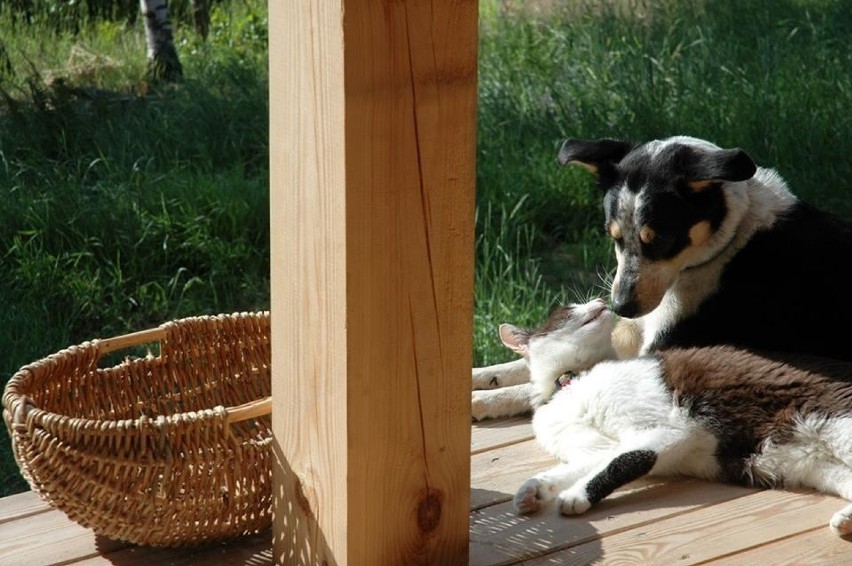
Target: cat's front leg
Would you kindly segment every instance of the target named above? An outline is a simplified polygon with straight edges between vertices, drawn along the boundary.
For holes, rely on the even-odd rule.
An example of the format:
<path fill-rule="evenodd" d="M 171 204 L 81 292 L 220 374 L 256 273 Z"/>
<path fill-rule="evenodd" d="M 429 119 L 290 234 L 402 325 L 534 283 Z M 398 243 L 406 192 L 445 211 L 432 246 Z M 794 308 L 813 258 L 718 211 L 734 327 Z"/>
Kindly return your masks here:
<path fill-rule="evenodd" d="M 587 492 L 583 489 L 574 489 L 570 488 L 560 493 L 557 504 L 559 511 L 562 515 L 576 515 L 584 513 L 591 508 L 592 503 Z"/>
<path fill-rule="evenodd" d="M 830 521 L 829 525 L 832 531 L 839 536 L 847 536 L 852 534 L 852 504 L 845 507 L 833 515 Z"/>
<path fill-rule="evenodd" d="M 568 464 L 560 464 L 548 470 L 535 475 L 524 483 L 516 493 L 513 502 L 515 509 L 520 513 L 531 513 L 539 510 L 541 506 L 555 499 L 558 494 L 576 481 L 586 471 Z"/>
<path fill-rule="evenodd" d="M 472 368 L 472 390 L 481 390 L 494 389 L 528 382 L 530 378 L 529 369 L 527 362 L 523 357 L 509 362 L 476 368 Z"/>
<path fill-rule="evenodd" d="M 560 512 L 565 515 L 574 515 L 583 513 L 618 488 L 645 475 L 650 472 L 657 460 L 658 455 L 655 450 L 644 449 L 626 451 L 618 454 L 613 458 L 601 469 L 594 470 L 589 474 L 566 489 L 559 494 L 558 505 Z"/>
<path fill-rule="evenodd" d="M 536 477 L 527 480 L 516 493 L 513 502 L 516 511 L 523 514 L 533 513 L 539 510 L 541 506 L 555 498 L 558 492 L 558 488 L 552 482 Z"/>
<path fill-rule="evenodd" d="M 532 399 L 533 389 L 531 383 L 525 383 L 492 390 L 478 390 L 472 392 L 472 417 L 476 421 L 521 415 L 528 413 L 532 410 Z"/>

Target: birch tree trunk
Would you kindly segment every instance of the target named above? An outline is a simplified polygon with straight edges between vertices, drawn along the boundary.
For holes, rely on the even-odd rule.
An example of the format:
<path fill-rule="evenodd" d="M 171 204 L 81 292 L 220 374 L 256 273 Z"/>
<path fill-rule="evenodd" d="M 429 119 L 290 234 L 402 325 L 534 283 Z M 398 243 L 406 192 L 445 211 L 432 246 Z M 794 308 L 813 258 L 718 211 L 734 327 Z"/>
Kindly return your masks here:
<path fill-rule="evenodd" d="M 140 0 L 141 10 L 145 18 L 148 64 L 148 75 L 154 81 L 174 82 L 180 79 L 182 75 L 182 69 L 174 43 L 171 25 L 169 20 L 167 0 Z"/>

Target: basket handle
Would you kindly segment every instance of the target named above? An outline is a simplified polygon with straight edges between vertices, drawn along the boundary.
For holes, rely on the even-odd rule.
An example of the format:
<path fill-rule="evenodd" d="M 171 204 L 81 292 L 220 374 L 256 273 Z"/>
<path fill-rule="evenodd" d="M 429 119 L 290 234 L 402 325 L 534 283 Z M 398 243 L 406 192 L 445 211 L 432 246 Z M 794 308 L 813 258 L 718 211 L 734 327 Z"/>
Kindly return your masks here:
<path fill-rule="evenodd" d="M 98 353 L 101 355 L 133 346 L 153 342 L 160 342 L 166 338 L 166 330 L 161 327 L 149 329 L 126 334 L 120 336 L 97 340 Z M 239 422 L 271 413 L 272 403 L 271 397 L 265 398 L 226 408 L 227 422 L 232 423 Z"/>
<path fill-rule="evenodd" d="M 114 351 L 145 343 L 162 341 L 166 336 L 166 330 L 158 327 L 109 338 L 97 340 L 98 353 L 102 355 Z"/>
<path fill-rule="evenodd" d="M 225 408 L 228 423 L 234 423 L 265 415 L 270 414 L 272 409 L 272 397 L 265 398 L 253 401 L 236 406 Z"/>

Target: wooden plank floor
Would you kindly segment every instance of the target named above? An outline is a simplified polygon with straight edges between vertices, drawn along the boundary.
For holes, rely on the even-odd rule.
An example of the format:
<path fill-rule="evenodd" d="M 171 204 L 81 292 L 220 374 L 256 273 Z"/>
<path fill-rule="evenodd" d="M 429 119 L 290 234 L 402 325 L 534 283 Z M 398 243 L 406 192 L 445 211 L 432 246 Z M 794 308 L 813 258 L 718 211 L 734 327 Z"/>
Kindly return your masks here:
<path fill-rule="evenodd" d="M 764 491 L 691 480 L 645 480 L 627 486 L 584 515 L 570 518 L 559 516 L 552 505 L 532 516 L 516 516 L 511 507 L 511 498 L 519 484 L 554 461 L 535 444 L 528 419 L 508 419 L 473 425 L 470 536 L 470 562 L 474 565 L 582 565 L 586 564 L 627 565 L 717 564 L 722 565 L 852 565 L 852 540 L 838 538 L 827 528 L 828 518 L 844 504 L 839 498 L 802 491 Z M 269 532 L 227 544 L 186 550 L 140 548 L 98 537 L 44 504 L 35 494 L 29 492 L 0 499 L 0 565 L 29 566 L 65 564 L 86 565 L 120 564 L 126 566 L 155 564 L 186 565 L 200 564 L 261 566 L 273 563 Z"/>

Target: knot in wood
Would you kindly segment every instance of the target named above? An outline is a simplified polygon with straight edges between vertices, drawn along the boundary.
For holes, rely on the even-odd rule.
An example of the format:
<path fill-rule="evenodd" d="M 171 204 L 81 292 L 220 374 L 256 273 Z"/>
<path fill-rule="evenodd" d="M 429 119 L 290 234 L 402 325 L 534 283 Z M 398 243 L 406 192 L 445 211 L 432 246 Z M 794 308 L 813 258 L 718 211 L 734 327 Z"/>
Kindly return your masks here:
<path fill-rule="evenodd" d="M 302 511 L 306 516 L 311 517 L 312 513 L 310 503 L 305 493 L 302 481 L 297 476 L 294 480 L 294 496 L 297 504 Z"/>
<path fill-rule="evenodd" d="M 440 522 L 442 509 L 443 495 L 441 491 L 427 488 L 418 505 L 417 516 L 418 526 L 422 533 L 429 533 L 435 530 Z"/>

